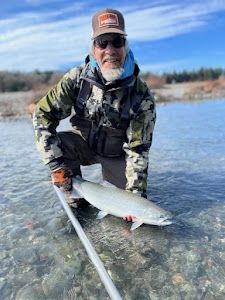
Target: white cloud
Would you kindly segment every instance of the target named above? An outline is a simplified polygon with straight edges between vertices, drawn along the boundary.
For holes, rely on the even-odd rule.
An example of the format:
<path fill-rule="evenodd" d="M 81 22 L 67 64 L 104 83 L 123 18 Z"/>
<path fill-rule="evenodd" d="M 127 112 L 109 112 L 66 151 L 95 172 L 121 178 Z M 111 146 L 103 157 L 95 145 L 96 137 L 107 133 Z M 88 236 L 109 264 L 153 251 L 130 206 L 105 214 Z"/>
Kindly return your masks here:
<path fill-rule="evenodd" d="M 57 11 L 24 13 L 16 15 L 13 18 L 0 20 L 0 45 L 1 69 L 10 70 L 17 69 L 22 70 L 45 69 L 56 69 L 63 65 L 68 64 L 72 61 L 77 62 L 83 60 L 88 51 L 91 33 L 91 13 L 84 13 L 84 4 L 87 8 L 88 3 L 79 2 Z M 164 4 L 164 1 L 154 1 L 149 8 L 145 2 L 143 10 L 134 5 L 120 8 L 125 14 L 129 39 L 136 41 L 154 41 L 190 32 L 204 26 L 208 21 L 212 13 L 225 9 L 225 1 L 215 1 L 193 4 Z M 33 0 L 40 2 L 44 2 L 44 0 Z M 69 11 L 71 17 L 67 17 Z M 74 15 L 71 14 L 74 10 Z"/>
<path fill-rule="evenodd" d="M 7 57 L 11 60 L 6 59 L 2 62 L 4 66 L 4 61 L 8 64 L 10 61 L 10 66 L 6 65 L 7 69 L 23 68 L 23 65 L 27 70 L 38 69 L 57 69 L 58 66 L 73 61 L 82 61 L 84 53 L 87 53 L 90 33 L 90 26 L 87 25 L 88 17 L 80 17 L 80 18 L 46 24 L 36 25 L 25 28 L 19 28 L 11 32 L 6 33 L 3 38 L 5 41 L 4 43 L 0 37 L 1 44 L 0 51 L 0 57 Z"/>
<path fill-rule="evenodd" d="M 52 3 L 62 2 L 62 0 L 26 0 L 25 2 L 31 5 L 40 5 Z"/>
<path fill-rule="evenodd" d="M 212 1 L 199 4 L 191 4 L 187 5 L 183 4 L 175 4 L 163 5 L 156 7 L 152 7 L 141 10 L 140 9 L 127 14 L 126 17 L 127 29 L 130 39 L 141 41 L 152 41 L 175 36 L 179 34 L 183 34 L 192 31 L 201 27 L 207 23 L 210 15 L 211 14 L 220 10 L 225 10 L 225 1 Z"/>

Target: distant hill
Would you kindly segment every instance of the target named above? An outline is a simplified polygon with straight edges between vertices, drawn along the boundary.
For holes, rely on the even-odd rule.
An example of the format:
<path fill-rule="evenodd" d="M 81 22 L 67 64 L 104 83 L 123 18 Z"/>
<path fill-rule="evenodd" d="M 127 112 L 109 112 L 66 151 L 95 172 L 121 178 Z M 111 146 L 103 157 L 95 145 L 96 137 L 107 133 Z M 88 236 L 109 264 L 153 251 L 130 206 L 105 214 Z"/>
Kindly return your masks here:
<path fill-rule="evenodd" d="M 9 92 L 26 91 L 35 90 L 35 91 L 43 89 L 43 87 L 50 87 L 56 84 L 60 80 L 64 73 L 60 72 L 50 71 L 41 72 L 37 70 L 36 71 L 27 73 L 18 72 L 14 72 L 0 71 L 0 93 Z M 165 73 L 162 75 L 157 75 L 150 72 L 142 73 L 141 75 L 146 82 L 153 88 L 159 88 L 165 84 L 186 82 L 195 81 L 213 80 L 225 76 L 225 69 L 219 68 L 203 68 L 193 71 L 185 71 L 179 72 Z"/>
<path fill-rule="evenodd" d="M 168 73 L 161 75 L 157 75 L 149 72 L 140 74 L 150 88 L 155 98 L 157 103 L 161 102 L 182 101 L 189 101 L 205 99 L 225 99 L 225 73 L 223 69 L 204 69 L 202 68 L 197 71 L 187 72 L 188 71 Z M 50 71 L 42 72 L 36 71 L 28 73 L 14 72 L 2 72 L 0 74 L 0 117 L 8 117 L 23 116 L 28 114 L 32 115 L 35 108 L 35 104 L 47 93 L 49 89 L 57 83 L 62 77 L 64 73 Z"/>
<path fill-rule="evenodd" d="M 27 73 L 17 72 L 13 72 L 1 71 L 0 74 L 0 91 L 1 93 L 8 92 L 27 91 L 31 90 L 35 90 L 44 85 L 47 86 L 52 86 L 58 82 L 63 75 L 63 73 L 50 71 L 42 72 L 36 71 Z"/>

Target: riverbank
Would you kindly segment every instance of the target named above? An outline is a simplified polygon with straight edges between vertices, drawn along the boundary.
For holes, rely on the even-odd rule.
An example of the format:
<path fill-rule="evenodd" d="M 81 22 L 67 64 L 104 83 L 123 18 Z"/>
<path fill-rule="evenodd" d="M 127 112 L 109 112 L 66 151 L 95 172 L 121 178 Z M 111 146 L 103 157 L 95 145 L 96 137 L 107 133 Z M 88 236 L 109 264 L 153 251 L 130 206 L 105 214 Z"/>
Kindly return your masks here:
<path fill-rule="evenodd" d="M 221 79 L 213 80 L 202 81 L 188 82 L 180 83 L 166 84 L 159 88 L 153 89 L 153 93 L 155 97 L 157 102 L 161 102 L 184 101 L 195 101 L 209 99 L 219 99 L 225 98 L 225 79 Z"/>
<path fill-rule="evenodd" d="M 206 99 L 219 99 L 225 98 L 225 78 L 214 80 L 200 81 L 180 83 L 165 84 L 160 87 L 155 88 L 153 85 L 152 91 L 155 97 L 157 103 L 166 103 L 176 101 L 198 101 Z M 47 86 L 43 86 L 40 90 L 33 90 L 25 92 L 14 92 L 0 93 L 0 117 L 5 117 L 24 116 L 30 114 L 34 108 L 33 104 L 37 102 L 47 91 L 51 87 Z M 148 82 L 149 86 L 152 86 L 151 82 Z"/>

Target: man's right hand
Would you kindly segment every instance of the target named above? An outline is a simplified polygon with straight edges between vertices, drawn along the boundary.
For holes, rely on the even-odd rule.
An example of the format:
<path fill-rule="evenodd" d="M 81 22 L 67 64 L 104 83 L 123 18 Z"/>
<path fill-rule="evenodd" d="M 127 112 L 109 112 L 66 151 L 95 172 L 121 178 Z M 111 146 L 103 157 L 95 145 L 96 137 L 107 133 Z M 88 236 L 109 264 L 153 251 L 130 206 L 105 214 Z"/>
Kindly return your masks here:
<path fill-rule="evenodd" d="M 68 192 L 72 190 L 72 171 L 65 167 L 63 167 L 51 172 L 51 176 L 53 184 L 54 184 L 59 188 L 61 188 L 64 192 Z"/>

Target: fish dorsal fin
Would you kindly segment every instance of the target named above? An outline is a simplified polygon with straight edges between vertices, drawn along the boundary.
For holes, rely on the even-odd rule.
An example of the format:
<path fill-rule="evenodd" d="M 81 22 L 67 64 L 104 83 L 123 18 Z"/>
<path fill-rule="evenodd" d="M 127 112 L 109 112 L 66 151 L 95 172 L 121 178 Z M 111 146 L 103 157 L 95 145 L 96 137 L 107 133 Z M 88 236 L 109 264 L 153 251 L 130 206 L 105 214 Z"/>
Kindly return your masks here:
<path fill-rule="evenodd" d="M 101 219 L 105 217 L 107 214 L 108 216 L 108 213 L 104 211 L 99 211 L 97 215 L 96 219 Z"/>
<path fill-rule="evenodd" d="M 99 163 L 94 164 L 85 166 L 81 165 L 80 167 L 82 178 L 83 179 L 87 181 L 95 183 L 99 183 L 100 184 L 103 180 L 102 169 L 102 165 Z"/>
<path fill-rule="evenodd" d="M 134 222 L 133 223 L 130 230 L 133 231 L 134 230 L 143 224 L 144 223 L 140 220 L 138 220 Z"/>
<path fill-rule="evenodd" d="M 105 187 L 118 188 L 116 186 L 105 180 L 100 183 L 100 184 Z"/>
<path fill-rule="evenodd" d="M 100 184 L 105 187 L 115 187 L 116 189 L 116 186 L 107 181 L 103 179 L 102 169 L 102 165 L 99 163 L 95 163 L 97 164 L 88 165 L 86 166 L 80 165 L 80 168 L 83 181 L 84 180 L 95 183 Z"/>

